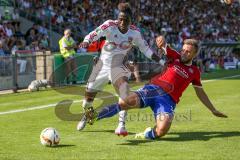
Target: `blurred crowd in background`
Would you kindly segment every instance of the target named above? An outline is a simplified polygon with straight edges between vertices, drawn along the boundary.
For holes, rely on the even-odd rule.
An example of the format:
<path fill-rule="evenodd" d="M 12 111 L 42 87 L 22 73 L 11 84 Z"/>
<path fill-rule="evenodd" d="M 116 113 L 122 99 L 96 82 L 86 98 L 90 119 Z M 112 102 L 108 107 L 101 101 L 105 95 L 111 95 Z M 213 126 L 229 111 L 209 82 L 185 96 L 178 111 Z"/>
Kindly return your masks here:
<path fill-rule="evenodd" d="M 8 55 L 15 54 L 16 51 L 21 50 L 29 50 L 34 52 L 39 50 L 50 49 L 49 46 L 48 33 L 46 27 L 45 29 L 36 24 L 35 24 L 29 29 L 28 29 L 26 33 L 22 33 L 20 29 L 20 24 L 21 22 L 16 19 L 16 20 L 7 21 L 3 21 L 0 25 L 0 55 Z"/>
<path fill-rule="evenodd" d="M 75 40 L 78 44 L 84 37 L 88 33 L 108 19 L 117 19 L 118 11 L 117 6 L 119 2 L 125 2 L 124 0 L 120 1 L 116 0 L 40 0 L 18 0 L 15 5 L 16 9 L 11 13 L 9 13 L 10 18 L 7 20 L 6 15 L 0 15 L 0 55 L 7 55 L 14 54 L 19 50 L 29 50 L 33 51 L 50 49 L 48 29 L 52 29 L 62 35 L 65 28 L 71 28 Z M 135 25 L 140 28 L 143 35 L 150 45 L 154 46 L 155 37 L 160 34 L 165 36 L 168 43 L 176 49 L 180 48 L 184 39 L 191 37 L 206 42 L 240 42 L 240 4 L 236 2 L 231 5 L 227 5 L 218 0 L 184 0 L 180 1 L 170 0 L 129 0 L 134 14 L 132 20 Z M 204 72 L 214 68 L 222 68 L 224 61 L 232 61 L 239 62 L 239 50 L 234 53 L 229 55 L 222 53 L 203 53 L 199 55 L 197 62 Z M 24 33 L 21 33 L 19 17 L 23 11 L 26 18 L 35 17 L 36 23 Z"/>
<path fill-rule="evenodd" d="M 159 34 L 167 35 L 167 41 L 177 48 L 182 44 L 183 39 L 190 37 L 194 37 L 200 40 L 205 41 L 232 42 L 239 40 L 240 32 L 240 4 L 237 2 L 231 5 L 227 5 L 218 0 L 184 0 L 180 1 L 170 0 L 129 0 L 134 14 L 132 19 L 134 24 L 140 28 L 143 34 L 151 45 L 155 37 Z M 18 0 L 20 9 L 27 11 L 31 15 L 38 17 L 43 23 L 43 25 L 50 20 L 52 25 L 57 25 L 63 28 L 71 27 L 72 31 L 79 36 L 80 40 L 88 33 L 108 19 L 117 19 L 118 12 L 117 7 L 118 3 L 125 1 L 111 0 L 50 0 Z"/>

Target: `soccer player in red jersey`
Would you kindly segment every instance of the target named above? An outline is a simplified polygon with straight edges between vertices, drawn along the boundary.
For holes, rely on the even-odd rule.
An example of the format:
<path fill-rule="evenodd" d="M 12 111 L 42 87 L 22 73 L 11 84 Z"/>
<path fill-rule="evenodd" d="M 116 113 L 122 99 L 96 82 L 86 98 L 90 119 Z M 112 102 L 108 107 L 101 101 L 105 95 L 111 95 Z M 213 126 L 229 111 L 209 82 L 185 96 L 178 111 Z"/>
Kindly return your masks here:
<path fill-rule="evenodd" d="M 213 105 L 209 99 L 202 86 L 200 78 L 200 72 L 196 66 L 192 65 L 193 58 L 197 56 L 198 50 L 198 41 L 194 39 L 186 39 L 180 53 L 172 49 L 167 45 L 163 36 L 158 36 L 156 39 L 156 43 L 159 48 L 163 48 L 168 59 L 167 65 L 165 69 L 162 73 L 155 76 L 150 80 L 150 83 L 141 88 L 135 92 L 131 93 L 125 100 L 115 104 L 108 106 L 104 107 L 101 111 L 95 114 L 96 120 L 111 117 L 117 113 L 122 110 L 126 110 L 136 108 L 144 108 L 150 106 L 154 114 L 156 122 L 156 126 L 153 128 L 147 128 L 143 133 L 136 134 L 135 138 L 140 138 L 153 139 L 164 136 L 168 131 L 171 125 L 174 115 L 174 110 L 176 105 L 179 101 L 179 99 L 184 91 L 188 86 L 191 82 L 195 90 L 197 96 L 200 100 L 212 113 L 214 115 L 218 117 L 227 117 L 226 115 L 218 111 Z"/>

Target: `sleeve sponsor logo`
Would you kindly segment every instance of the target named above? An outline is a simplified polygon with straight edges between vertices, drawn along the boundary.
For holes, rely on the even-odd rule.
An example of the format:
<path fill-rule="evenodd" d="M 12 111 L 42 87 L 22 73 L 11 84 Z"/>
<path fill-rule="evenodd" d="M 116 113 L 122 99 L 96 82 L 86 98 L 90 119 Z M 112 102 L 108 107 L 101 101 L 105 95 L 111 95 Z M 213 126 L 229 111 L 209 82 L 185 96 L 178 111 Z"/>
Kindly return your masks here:
<path fill-rule="evenodd" d="M 91 34 L 90 35 L 90 40 L 92 41 L 93 40 L 96 35 L 97 37 L 97 33 L 95 32 Z"/>

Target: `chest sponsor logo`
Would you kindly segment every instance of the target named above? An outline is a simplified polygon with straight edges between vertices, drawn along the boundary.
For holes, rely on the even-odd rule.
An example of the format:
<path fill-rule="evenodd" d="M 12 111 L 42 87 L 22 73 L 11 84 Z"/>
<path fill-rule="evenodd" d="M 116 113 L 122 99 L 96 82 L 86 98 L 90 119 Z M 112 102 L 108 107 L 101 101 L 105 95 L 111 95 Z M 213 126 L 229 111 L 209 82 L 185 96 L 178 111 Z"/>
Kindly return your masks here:
<path fill-rule="evenodd" d="M 114 42 L 108 42 L 104 45 L 104 49 L 107 51 L 111 51 L 118 48 L 124 50 L 126 50 L 132 47 L 132 44 L 127 41 L 123 41 L 119 44 L 118 44 Z"/>
<path fill-rule="evenodd" d="M 182 77 L 186 79 L 190 78 L 189 77 L 188 73 L 182 68 L 180 66 L 176 65 L 174 65 L 173 68 L 176 73 Z"/>

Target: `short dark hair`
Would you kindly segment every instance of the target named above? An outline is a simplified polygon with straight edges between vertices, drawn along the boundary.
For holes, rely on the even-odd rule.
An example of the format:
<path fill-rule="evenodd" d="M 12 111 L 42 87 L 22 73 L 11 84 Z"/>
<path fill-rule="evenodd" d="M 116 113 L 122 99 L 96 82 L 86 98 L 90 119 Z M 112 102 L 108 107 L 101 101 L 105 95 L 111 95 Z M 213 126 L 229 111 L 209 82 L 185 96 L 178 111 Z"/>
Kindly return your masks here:
<path fill-rule="evenodd" d="M 119 11 L 124 13 L 128 15 L 132 18 L 132 11 L 129 3 L 119 3 L 118 6 Z"/>
<path fill-rule="evenodd" d="M 194 46 L 195 50 L 196 48 L 196 53 L 197 53 L 199 48 L 199 44 L 198 40 L 194 39 L 186 39 L 185 41 L 184 39 L 184 44 L 186 44 Z"/>

